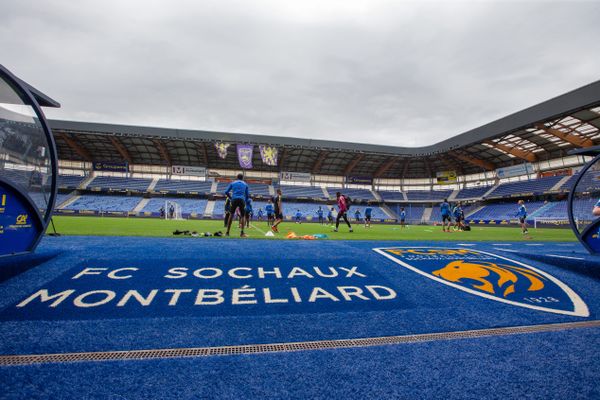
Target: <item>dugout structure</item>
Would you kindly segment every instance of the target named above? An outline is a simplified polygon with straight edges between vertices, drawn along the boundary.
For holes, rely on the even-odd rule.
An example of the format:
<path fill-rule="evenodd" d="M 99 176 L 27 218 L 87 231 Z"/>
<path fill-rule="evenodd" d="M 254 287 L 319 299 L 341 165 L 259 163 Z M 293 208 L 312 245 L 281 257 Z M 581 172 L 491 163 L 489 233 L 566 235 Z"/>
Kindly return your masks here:
<path fill-rule="evenodd" d="M 22 254 L 33 251 L 36 247 L 50 222 L 57 191 L 57 154 L 52 134 L 41 108 L 42 106 L 61 107 L 58 103 L 18 78 L 0 64 L 0 257 Z"/>

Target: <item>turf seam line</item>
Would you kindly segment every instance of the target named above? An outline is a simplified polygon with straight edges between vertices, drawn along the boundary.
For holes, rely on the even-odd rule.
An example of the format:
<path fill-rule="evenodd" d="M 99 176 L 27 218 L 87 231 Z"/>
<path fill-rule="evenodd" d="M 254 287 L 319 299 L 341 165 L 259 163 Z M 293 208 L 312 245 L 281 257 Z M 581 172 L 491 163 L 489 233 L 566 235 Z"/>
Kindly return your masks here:
<path fill-rule="evenodd" d="M 393 336 L 349 339 L 342 339 L 280 343 L 188 348 L 133 350 L 93 352 L 17 355 L 6 355 L 0 356 L 0 366 L 14 366 L 53 363 L 92 362 L 127 360 L 141 360 L 179 358 L 258 354 L 267 353 L 366 347 L 460 339 L 469 339 L 486 337 L 548 332 L 586 328 L 600 327 L 600 320 L 535 325 L 484 329 L 461 331 Z"/>

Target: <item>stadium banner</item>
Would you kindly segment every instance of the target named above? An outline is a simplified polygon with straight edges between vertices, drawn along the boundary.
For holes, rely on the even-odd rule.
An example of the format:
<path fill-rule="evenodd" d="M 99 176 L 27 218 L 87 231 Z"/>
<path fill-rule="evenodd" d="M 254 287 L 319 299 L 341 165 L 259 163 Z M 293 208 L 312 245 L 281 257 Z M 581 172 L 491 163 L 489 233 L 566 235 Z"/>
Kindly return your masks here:
<path fill-rule="evenodd" d="M 93 171 L 100 171 L 121 172 L 128 172 L 128 162 L 93 162 Z"/>
<path fill-rule="evenodd" d="M 277 148 L 272 146 L 260 145 L 259 147 L 262 160 L 264 164 L 271 166 L 277 166 L 278 158 L 278 150 Z"/>
<path fill-rule="evenodd" d="M 573 170 L 569 168 L 567 169 L 556 170 L 550 171 L 540 172 L 539 175 L 540 178 L 556 176 L 569 176 L 573 175 Z"/>
<path fill-rule="evenodd" d="M 457 181 L 457 178 L 456 171 L 450 170 L 446 171 L 440 171 L 436 172 L 436 180 L 437 184 L 443 184 L 452 183 Z"/>
<path fill-rule="evenodd" d="M 227 156 L 228 149 L 230 145 L 229 143 L 217 142 L 216 141 L 215 146 L 218 155 L 221 159 L 225 159 Z"/>
<path fill-rule="evenodd" d="M 309 173 L 293 172 L 281 172 L 280 175 L 280 180 L 285 181 L 289 181 L 310 182 L 311 180 L 311 174 Z"/>
<path fill-rule="evenodd" d="M 513 166 L 501 168 L 496 169 L 497 177 L 501 179 L 511 177 L 525 175 L 529 175 L 535 173 L 534 166 L 530 163 L 526 163 Z"/>
<path fill-rule="evenodd" d="M 252 169 L 253 167 L 252 163 L 253 153 L 253 145 L 245 145 L 237 144 L 237 151 L 238 159 L 241 169 Z"/>
<path fill-rule="evenodd" d="M 363 184 L 372 185 L 373 181 L 373 177 L 359 176 L 349 176 L 347 177 L 346 178 L 346 182 L 352 184 Z"/>
<path fill-rule="evenodd" d="M 175 165 L 171 167 L 171 173 L 174 175 L 181 175 L 194 176 L 205 177 L 207 171 L 205 167 L 191 166 L 175 166 Z"/>

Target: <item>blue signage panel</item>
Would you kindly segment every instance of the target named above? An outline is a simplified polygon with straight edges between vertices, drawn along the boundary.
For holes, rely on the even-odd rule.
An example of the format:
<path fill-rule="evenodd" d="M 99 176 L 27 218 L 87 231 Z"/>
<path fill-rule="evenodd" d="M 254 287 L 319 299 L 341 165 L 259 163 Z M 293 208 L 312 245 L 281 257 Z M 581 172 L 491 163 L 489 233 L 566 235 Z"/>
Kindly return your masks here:
<path fill-rule="evenodd" d="M 101 171 L 122 172 L 128 172 L 128 162 L 93 162 L 93 171 Z"/>
<path fill-rule="evenodd" d="M 373 181 L 374 180 L 370 177 L 362 176 L 348 176 L 346 179 L 347 183 L 354 184 L 364 184 L 371 185 Z"/>
<path fill-rule="evenodd" d="M 35 245 L 39 236 L 43 231 L 42 223 L 33 203 L 25 196 L 6 183 L 0 180 L 0 256 L 22 253 L 31 250 Z"/>

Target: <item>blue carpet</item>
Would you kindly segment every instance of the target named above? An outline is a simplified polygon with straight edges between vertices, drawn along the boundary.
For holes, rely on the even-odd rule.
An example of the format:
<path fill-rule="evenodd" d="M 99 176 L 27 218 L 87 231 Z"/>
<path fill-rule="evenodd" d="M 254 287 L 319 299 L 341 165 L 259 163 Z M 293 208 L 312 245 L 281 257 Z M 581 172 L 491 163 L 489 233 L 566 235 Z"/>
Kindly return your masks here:
<path fill-rule="evenodd" d="M 600 329 L 583 329 L 572 331 L 388 346 L 370 348 L 186 359 L 71 364 L 0 368 L 0 380 L 3 384 L 2 399 L 96 399 L 100 400 L 167 399 L 443 399 L 600 399 Z"/>
<path fill-rule="evenodd" d="M 0 354 L 22 354 L 211 346 L 385 336 L 591 320 L 598 319 L 600 292 L 596 275 L 600 263 L 584 254 L 577 244 L 478 243 L 466 248 L 492 252 L 532 266 L 568 285 L 588 305 L 589 317 L 562 315 L 493 301 L 437 282 L 401 266 L 372 250 L 377 247 L 404 246 L 461 247 L 454 243 L 404 243 L 384 242 L 217 240 L 86 237 L 44 238 L 36 254 L 0 264 Z M 598 398 L 600 329 L 582 329 L 571 331 L 354 349 L 188 359 L 44 365 L 0 368 L 1 398 L 172 399 L 249 398 Z M 98 307 L 74 307 L 76 295 L 92 290 L 115 291 L 117 297 Z M 54 307 L 32 301 L 22 308 L 15 307 L 43 287 L 53 294 L 70 289 L 74 292 Z M 198 289 L 221 289 L 226 300 L 220 305 L 196 305 Z M 160 289 L 147 307 L 132 298 L 119 307 L 124 291 L 136 289 L 145 296 L 153 289 Z M 254 296 L 238 297 L 245 304 L 231 305 L 233 289 L 257 289 Z M 361 288 L 362 294 L 346 300 L 338 287 Z M 288 302 L 265 304 L 264 288 L 271 288 L 272 299 L 288 298 Z M 88 304 L 105 300 L 107 292 L 92 294 L 80 302 Z M 173 295 L 165 296 L 164 289 L 187 289 L 172 306 Z M 234 267 L 237 275 L 251 274 L 248 278 L 233 279 L 225 275 Z M 311 274 L 311 278 L 300 274 L 288 279 L 295 267 Z M 227 271 L 221 276 L 206 278 L 217 269 Z M 108 274 L 118 268 L 137 268 L 120 270 L 112 280 Z M 392 289 L 396 295 L 387 299 L 385 288 Z M 91 270 L 75 279 L 85 268 L 107 268 Z M 319 277 L 315 267 L 331 277 Z M 309 301 L 314 287 L 322 288 Z M 298 302 L 290 288 L 297 288 Z M 196 277 L 192 272 L 205 267 Z"/>
<path fill-rule="evenodd" d="M 478 297 L 428 279 L 396 264 L 371 250 L 375 247 L 395 245 L 391 243 L 325 241 L 319 242 L 167 239 L 85 237 L 44 238 L 35 258 L 48 256 L 48 260 L 0 284 L 0 334 L 4 339 L 0 344 L 0 353 L 8 354 L 114 350 L 140 348 L 188 347 L 332 339 L 424 333 L 585 320 L 585 318 L 555 314 L 517 307 Z M 268 277 L 269 286 L 282 291 L 293 281 L 302 293 L 303 303 L 290 302 L 284 307 L 241 305 L 220 307 L 223 313 L 217 317 L 207 306 L 192 306 L 194 298 L 181 297 L 177 307 L 168 307 L 168 298 L 162 298 L 155 309 L 137 306 L 134 300 L 123 307 L 116 307 L 116 299 L 105 308 L 81 309 L 79 315 L 65 304 L 55 307 L 31 308 L 31 313 L 15 311 L 15 306 L 40 288 L 49 287 L 108 289 L 129 285 L 151 288 L 164 281 L 159 279 L 167 266 L 187 267 L 224 265 L 273 268 L 271 259 L 281 262 L 282 271 L 298 266 L 308 269 L 314 266 L 356 268 L 367 278 L 353 277 L 348 281 L 394 288 L 398 297 L 388 301 L 356 300 L 350 302 L 321 299 L 313 304 L 308 303 L 306 285 L 329 285 L 330 278 L 312 279 L 301 277 L 290 280 Z M 600 290 L 595 280 L 583 274 L 536 261 L 535 266 L 568 284 L 588 305 L 591 319 L 597 319 Z M 135 278 L 127 280 L 111 280 L 102 275 L 91 275 L 71 280 L 75 271 L 81 271 L 83 266 L 114 268 L 140 268 Z M 190 276 L 177 282 L 181 286 L 196 289 L 207 282 Z M 228 288 L 246 286 L 246 279 L 228 283 Z M 492 245 L 478 245 L 477 248 L 496 251 Z M 514 259 L 528 261 L 514 253 L 508 253 Z M 250 278 L 251 286 L 256 286 L 258 280 Z M 436 247 L 444 244 L 429 243 Z M 338 277 L 334 281 L 349 279 Z"/>

